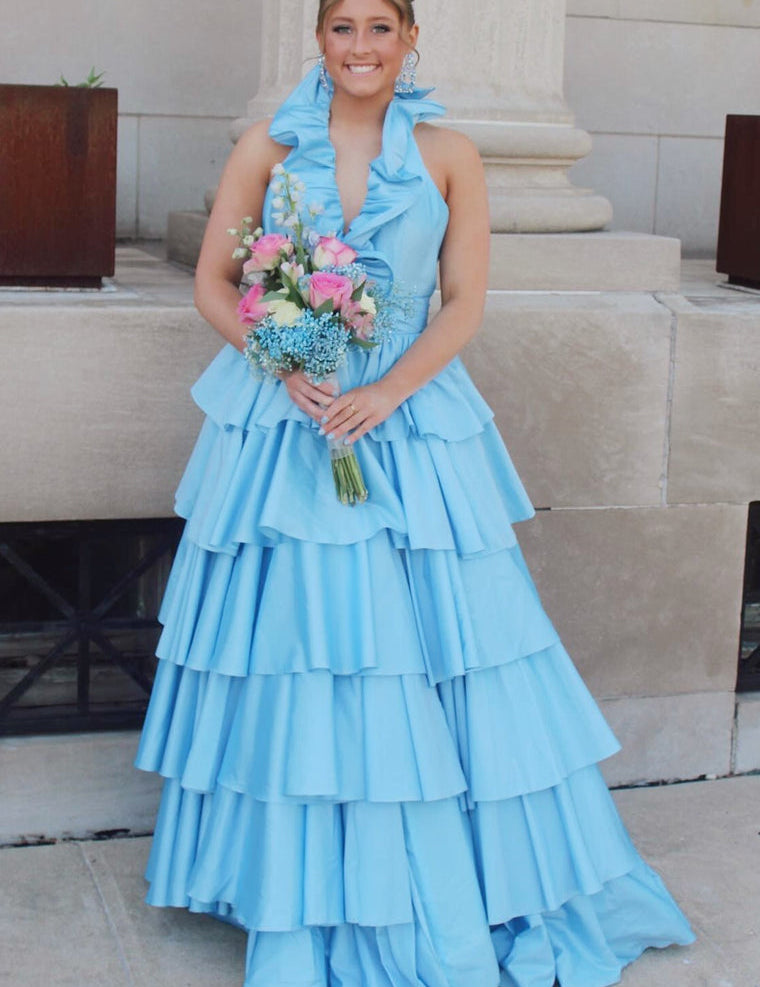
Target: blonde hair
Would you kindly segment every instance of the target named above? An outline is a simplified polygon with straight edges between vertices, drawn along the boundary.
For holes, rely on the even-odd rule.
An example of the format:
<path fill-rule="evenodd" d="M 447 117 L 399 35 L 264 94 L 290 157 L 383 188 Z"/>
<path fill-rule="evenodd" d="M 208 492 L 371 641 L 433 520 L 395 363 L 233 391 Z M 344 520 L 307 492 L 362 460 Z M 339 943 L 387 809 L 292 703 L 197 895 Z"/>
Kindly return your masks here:
<path fill-rule="evenodd" d="M 385 0 L 389 3 L 396 9 L 401 19 L 402 23 L 409 27 L 415 25 L 415 17 L 413 5 L 413 0 Z M 317 21 L 317 32 L 320 33 L 323 31 L 325 19 L 328 13 L 340 0 L 320 0 Z"/>

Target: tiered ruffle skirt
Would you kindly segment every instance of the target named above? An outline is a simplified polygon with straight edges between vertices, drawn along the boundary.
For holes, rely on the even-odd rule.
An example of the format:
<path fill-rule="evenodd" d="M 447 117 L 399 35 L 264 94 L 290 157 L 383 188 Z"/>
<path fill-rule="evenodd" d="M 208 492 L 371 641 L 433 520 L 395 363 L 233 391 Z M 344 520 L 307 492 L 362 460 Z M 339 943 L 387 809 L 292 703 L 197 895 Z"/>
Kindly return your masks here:
<path fill-rule="evenodd" d="M 690 928 L 656 874 L 636 854 L 596 765 L 618 746 L 542 609 L 510 525 L 533 512 L 486 407 L 458 360 L 356 446 L 371 499 L 353 510 L 336 502 L 325 441 L 292 404 L 282 386 L 251 381 L 239 354 L 227 347 L 193 391 L 207 418 L 177 495 L 177 511 L 188 520 L 164 599 L 157 675 L 136 763 L 166 778 L 148 870 L 149 903 L 211 913 L 250 930 L 245 987 L 553 987 L 603 987 L 646 947 L 691 942 Z M 377 379 L 401 338 L 354 362 L 352 381 Z"/>

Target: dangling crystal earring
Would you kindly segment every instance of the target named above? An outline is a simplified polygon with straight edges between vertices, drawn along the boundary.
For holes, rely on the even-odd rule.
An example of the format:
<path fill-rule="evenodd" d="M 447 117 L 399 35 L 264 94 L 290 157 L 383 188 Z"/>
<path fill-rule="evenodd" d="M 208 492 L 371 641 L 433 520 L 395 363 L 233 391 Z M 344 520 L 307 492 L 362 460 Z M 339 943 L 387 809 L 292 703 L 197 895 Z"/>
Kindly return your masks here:
<path fill-rule="evenodd" d="M 323 51 L 318 58 L 320 83 L 323 89 L 328 92 L 330 88 L 330 81 L 326 70 L 325 61 L 325 55 Z"/>
<path fill-rule="evenodd" d="M 414 52 L 408 52 L 404 59 L 401 72 L 397 78 L 394 87 L 395 94 L 409 94 L 414 92 L 416 87 L 416 67 L 418 62 L 418 58 Z"/>

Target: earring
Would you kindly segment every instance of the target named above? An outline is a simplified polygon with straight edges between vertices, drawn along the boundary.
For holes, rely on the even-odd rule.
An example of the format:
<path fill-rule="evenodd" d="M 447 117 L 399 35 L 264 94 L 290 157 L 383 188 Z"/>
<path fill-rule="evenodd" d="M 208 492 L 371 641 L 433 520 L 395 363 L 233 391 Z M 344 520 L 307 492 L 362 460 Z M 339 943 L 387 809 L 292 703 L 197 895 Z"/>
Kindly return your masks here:
<path fill-rule="evenodd" d="M 397 78 L 394 87 L 395 94 L 410 94 L 414 92 L 416 87 L 416 67 L 419 59 L 415 52 L 408 52 L 404 59 L 401 72 Z"/>
<path fill-rule="evenodd" d="M 327 73 L 325 63 L 325 56 L 324 52 L 321 52 L 318 60 L 320 84 L 325 91 L 329 92 L 330 88 L 330 80 Z"/>

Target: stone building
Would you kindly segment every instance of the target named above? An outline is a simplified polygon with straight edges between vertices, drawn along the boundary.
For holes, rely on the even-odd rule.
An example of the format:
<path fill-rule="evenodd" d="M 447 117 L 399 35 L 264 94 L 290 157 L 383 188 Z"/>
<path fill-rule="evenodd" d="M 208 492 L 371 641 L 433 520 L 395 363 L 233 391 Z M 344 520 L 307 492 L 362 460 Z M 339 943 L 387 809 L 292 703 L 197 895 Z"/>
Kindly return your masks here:
<path fill-rule="evenodd" d="M 760 768 L 758 705 L 735 694 L 748 503 L 760 500 L 759 415 L 760 303 L 719 289 L 710 262 L 681 266 L 680 238 L 685 257 L 712 257 L 716 239 L 725 113 L 752 113 L 760 81 L 760 8 L 743 0 L 487 0 L 458 5 L 446 0 L 418 0 L 422 82 L 436 84 L 453 123 L 475 139 L 486 161 L 493 217 L 493 261 L 485 326 L 465 358 L 491 406 L 539 514 L 518 532 L 553 620 L 625 747 L 605 768 L 613 783 L 681 779 Z M 0 491 L 0 521 L 169 515 L 173 488 L 198 424 L 186 388 L 218 345 L 191 307 L 186 276 L 133 249 L 122 252 L 121 280 L 111 300 L 60 305 L 41 298 L 0 300 L 0 414 L 5 422 L 3 460 L 11 464 Z M 46 82 L 103 67 L 120 94 L 118 227 L 124 239 L 163 238 L 170 212 L 177 255 L 188 260 L 205 192 L 214 186 L 234 134 L 250 119 L 269 113 L 317 53 L 311 31 L 315 0 L 219 1 L 211 21 L 192 0 L 109 5 L 79 0 L 40 19 L 31 6 L 16 5 L 4 81 Z M 122 787 L 121 812 L 137 827 L 153 806 L 143 778 Z M 127 773 L 134 737 L 125 733 L 90 755 Z M 36 349 L 29 325 L 40 319 L 55 327 L 45 367 L 29 373 Z M 18 772 L 22 763 L 0 741 L 0 757 Z"/>

